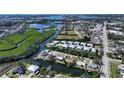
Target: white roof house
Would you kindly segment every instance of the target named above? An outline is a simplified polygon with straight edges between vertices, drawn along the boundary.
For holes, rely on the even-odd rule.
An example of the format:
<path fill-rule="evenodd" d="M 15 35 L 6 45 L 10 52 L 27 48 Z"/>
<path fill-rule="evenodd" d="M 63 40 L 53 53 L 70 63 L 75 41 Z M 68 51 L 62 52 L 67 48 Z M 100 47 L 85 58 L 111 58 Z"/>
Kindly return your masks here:
<path fill-rule="evenodd" d="M 113 30 L 109 30 L 109 33 L 112 33 L 118 35 L 124 35 L 124 33 L 123 33 L 119 31 Z"/>
<path fill-rule="evenodd" d="M 118 27 L 114 27 L 115 30 L 121 30 L 123 28 Z"/>
<path fill-rule="evenodd" d="M 70 44 L 73 44 L 73 41 L 69 41 L 66 43 Z"/>
<path fill-rule="evenodd" d="M 28 67 L 28 71 L 35 73 L 39 68 L 40 67 L 35 65 L 31 65 Z"/>
<path fill-rule="evenodd" d="M 54 45 L 55 44 L 59 43 L 59 41 L 53 41 Z"/>
<path fill-rule="evenodd" d="M 63 44 L 66 44 L 66 41 L 62 41 L 59 43 Z"/>
<path fill-rule="evenodd" d="M 84 46 L 83 50 L 89 51 L 91 48 Z"/>
<path fill-rule="evenodd" d="M 96 52 L 96 48 L 92 48 L 91 50 L 92 52 Z"/>
<path fill-rule="evenodd" d="M 85 66 L 86 63 L 79 60 L 75 63 L 80 66 Z"/>
<path fill-rule="evenodd" d="M 63 56 L 56 56 L 56 59 L 61 61 L 65 58 Z"/>
<path fill-rule="evenodd" d="M 81 43 L 76 41 L 75 40 L 74 45 L 79 45 Z"/>
<path fill-rule="evenodd" d="M 73 48 L 73 49 L 77 46 L 73 45 L 70 45 L 67 47 L 72 48 Z"/>
<path fill-rule="evenodd" d="M 62 44 L 61 47 L 66 48 L 68 48 L 68 44 Z"/>
<path fill-rule="evenodd" d="M 86 44 L 87 43 L 82 43 L 79 45 L 85 46 Z"/>
<path fill-rule="evenodd" d="M 87 43 L 88 48 L 89 47 L 93 47 L 93 44 Z"/>
<path fill-rule="evenodd" d="M 75 48 L 81 50 L 83 47 L 79 45 Z"/>
<path fill-rule="evenodd" d="M 119 70 L 124 70 L 124 64 L 120 64 L 118 67 Z"/>
<path fill-rule="evenodd" d="M 96 69 L 98 66 L 95 64 L 88 64 L 88 66 L 87 64 L 88 68 Z"/>

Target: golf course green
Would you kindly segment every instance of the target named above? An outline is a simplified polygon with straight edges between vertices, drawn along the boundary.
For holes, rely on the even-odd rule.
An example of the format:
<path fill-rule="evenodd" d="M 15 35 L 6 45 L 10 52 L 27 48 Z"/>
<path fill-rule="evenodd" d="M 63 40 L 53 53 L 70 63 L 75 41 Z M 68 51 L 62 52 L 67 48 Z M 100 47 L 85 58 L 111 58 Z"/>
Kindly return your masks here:
<path fill-rule="evenodd" d="M 54 29 L 49 30 L 51 31 L 46 31 L 43 33 L 38 32 L 36 29 L 32 28 L 30 29 L 29 29 L 26 31 L 20 34 L 19 33 L 11 35 L 7 37 L 2 38 L 0 41 L 0 61 L 4 59 L 2 58 L 6 58 L 6 57 L 10 59 L 10 58 L 14 59 L 12 58 L 17 58 L 23 56 L 23 57 L 25 56 L 29 56 L 27 55 L 32 53 L 38 49 L 40 43 L 44 41 L 51 36 L 52 36 L 55 31 Z"/>

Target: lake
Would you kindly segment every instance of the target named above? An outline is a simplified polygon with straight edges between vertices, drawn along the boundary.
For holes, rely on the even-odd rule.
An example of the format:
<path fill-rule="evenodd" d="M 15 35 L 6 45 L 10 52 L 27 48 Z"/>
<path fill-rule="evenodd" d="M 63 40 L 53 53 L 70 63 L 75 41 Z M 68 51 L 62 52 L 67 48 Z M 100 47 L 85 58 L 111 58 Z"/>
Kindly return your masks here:
<path fill-rule="evenodd" d="M 38 29 L 38 31 L 42 33 L 44 28 L 47 28 L 51 25 L 46 24 L 30 24 L 29 26 L 30 28 L 34 28 Z"/>

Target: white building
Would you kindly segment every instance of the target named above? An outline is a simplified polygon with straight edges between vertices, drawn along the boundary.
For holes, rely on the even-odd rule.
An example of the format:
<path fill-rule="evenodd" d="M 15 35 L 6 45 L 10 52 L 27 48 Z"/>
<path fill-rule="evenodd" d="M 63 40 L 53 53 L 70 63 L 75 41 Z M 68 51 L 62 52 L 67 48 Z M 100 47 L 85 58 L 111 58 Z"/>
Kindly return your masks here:
<path fill-rule="evenodd" d="M 78 50 L 80 50 L 84 47 L 79 45 L 75 48 Z"/>
<path fill-rule="evenodd" d="M 75 40 L 74 45 L 79 45 L 81 43 L 76 41 Z"/>
<path fill-rule="evenodd" d="M 68 41 L 67 43 L 71 45 L 73 44 L 73 41 Z"/>
<path fill-rule="evenodd" d="M 85 46 L 83 49 L 85 51 L 90 51 L 91 48 Z"/>
<path fill-rule="evenodd" d="M 96 52 L 96 48 L 92 48 L 91 50 L 92 52 Z"/>
<path fill-rule="evenodd" d="M 77 46 L 74 45 L 69 45 L 68 47 L 73 49 Z"/>
<path fill-rule="evenodd" d="M 109 33 L 117 35 L 124 35 L 122 32 L 114 30 L 109 30 Z"/>
<path fill-rule="evenodd" d="M 39 69 L 39 66 L 34 65 L 30 65 L 28 68 L 28 71 L 34 73 Z"/>
<path fill-rule="evenodd" d="M 62 41 L 59 43 L 63 44 L 66 44 L 66 41 Z"/>
<path fill-rule="evenodd" d="M 89 47 L 93 47 L 93 44 L 87 43 L 88 48 Z"/>
<path fill-rule="evenodd" d="M 86 46 L 86 43 L 82 43 L 79 45 Z"/>

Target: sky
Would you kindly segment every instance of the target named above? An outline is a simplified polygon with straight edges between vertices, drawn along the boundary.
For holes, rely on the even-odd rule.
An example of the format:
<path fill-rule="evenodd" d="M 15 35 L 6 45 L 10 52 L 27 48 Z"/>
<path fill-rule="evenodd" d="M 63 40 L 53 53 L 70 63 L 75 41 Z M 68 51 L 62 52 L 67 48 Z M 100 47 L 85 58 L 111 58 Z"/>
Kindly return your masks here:
<path fill-rule="evenodd" d="M 122 1 L 124 0 L 0 0 L 0 13 L 5 14 L 12 13 L 21 14 L 19 13 L 24 14 L 33 14 L 31 13 L 38 14 L 54 14 L 52 13 L 57 14 L 69 13 L 73 14 L 71 13 L 78 14 L 76 13 L 81 14 L 79 13 L 83 14 L 88 13 L 94 14 L 95 13 L 100 13 L 104 14 L 105 13 L 120 13 L 124 12 L 123 10 L 124 6 Z"/>

